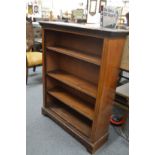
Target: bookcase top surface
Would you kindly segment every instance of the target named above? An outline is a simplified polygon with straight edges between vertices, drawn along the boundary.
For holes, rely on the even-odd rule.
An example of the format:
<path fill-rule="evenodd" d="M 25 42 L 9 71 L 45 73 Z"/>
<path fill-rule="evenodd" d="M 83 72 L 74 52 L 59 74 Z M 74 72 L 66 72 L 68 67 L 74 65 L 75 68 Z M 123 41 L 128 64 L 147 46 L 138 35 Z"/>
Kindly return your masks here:
<path fill-rule="evenodd" d="M 41 21 L 39 22 L 42 27 L 46 29 L 46 28 L 49 29 L 59 29 L 61 31 L 63 28 L 63 31 L 66 30 L 74 31 L 80 33 L 89 33 L 93 35 L 93 34 L 101 38 L 106 36 L 113 37 L 124 37 L 128 35 L 129 33 L 129 31 L 124 29 L 105 28 L 99 26 L 101 25 L 97 24 L 91 24 L 85 23 L 87 24 L 71 23 L 64 22 L 48 21 Z"/>

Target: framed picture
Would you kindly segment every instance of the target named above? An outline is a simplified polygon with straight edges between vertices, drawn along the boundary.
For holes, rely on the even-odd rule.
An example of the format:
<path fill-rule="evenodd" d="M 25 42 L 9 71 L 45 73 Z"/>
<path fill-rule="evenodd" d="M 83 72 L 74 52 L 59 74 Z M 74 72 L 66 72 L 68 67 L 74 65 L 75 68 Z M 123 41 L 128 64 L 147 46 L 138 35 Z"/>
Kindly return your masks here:
<path fill-rule="evenodd" d="M 34 5 L 34 12 L 35 14 L 39 13 L 39 6 L 38 5 Z"/>
<path fill-rule="evenodd" d="M 100 0 L 99 7 L 99 14 L 101 11 L 101 6 L 103 6 L 103 9 L 106 5 L 106 0 Z"/>
<path fill-rule="evenodd" d="M 32 15 L 33 13 L 33 5 L 28 5 L 28 14 Z"/>
<path fill-rule="evenodd" d="M 94 15 L 96 14 L 97 2 L 97 0 L 90 0 L 89 10 L 89 14 L 93 16 Z"/>

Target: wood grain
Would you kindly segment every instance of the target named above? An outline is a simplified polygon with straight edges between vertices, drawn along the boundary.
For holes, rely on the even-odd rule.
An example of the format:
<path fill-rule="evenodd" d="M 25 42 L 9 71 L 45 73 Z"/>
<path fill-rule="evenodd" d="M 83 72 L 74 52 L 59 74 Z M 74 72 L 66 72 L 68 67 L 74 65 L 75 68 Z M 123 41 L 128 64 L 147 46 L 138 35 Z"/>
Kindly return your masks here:
<path fill-rule="evenodd" d="M 66 84 L 69 86 L 70 86 L 86 94 L 91 96 L 92 97 L 96 98 L 97 88 L 94 84 L 91 83 L 81 79 L 71 74 L 68 74 L 68 73 L 61 70 L 55 70 L 57 71 L 49 72 L 48 75 L 49 76 Z"/>
<path fill-rule="evenodd" d="M 56 88 L 50 91 L 48 91 L 48 93 L 59 100 L 64 103 L 68 106 L 75 110 L 86 117 L 91 120 L 93 120 L 94 115 L 94 111 L 90 106 L 80 99 L 68 93 L 62 89 L 58 88 Z"/>
<path fill-rule="evenodd" d="M 66 108 L 60 105 L 58 106 L 56 104 L 52 105 L 49 109 L 49 110 L 53 111 L 68 123 L 72 126 L 76 128 L 78 130 L 82 132 L 85 136 L 89 137 L 91 132 L 91 126 L 88 124 L 87 124 L 84 122 L 79 118 L 75 115 L 73 114 L 75 113 L 71 112 Z"/>
<path fill-rule="evenodd" d="M 111 113 L 112 103 L 114 97 L 118 76 L 122 53 L 126 36 L 128 35 L 128 32 L 109 30 L 107 31 L 103 29 L 85 29 L 85 28 L 60 25 L 41 23 L 43 27 L 44 31 L 43 44 L 44 42 L 44 65 L 43 70 L 44 84 L 44 104 L 42 109 L 42 113 L 50 117 L 84 145 L 89 152 L 93 153 L 104 144 L 108 136 L 109 118 Z"/>
<path fill-rule="evenodd" d="M 101 136 L 105 135 L 108 131 L 109 124 L 109 120 L 112 110 L 112 102 L 114 98 L 116 86 L 117 81 L 119 73 L 119 68 L 121 60 L 121 56 L 122 54 L 125 41 L 125 38 L 118 39 L 120 38 L 114 39 L 113 39 L 108 38 L 104 39 L 104 44 L 103 49 L 101 66 L 100 73 L 98 89 L 96 102 L 94 123 L 93 126 L 92 133 L 91 138 L 92 136 L 92 141 L 96 141 L 96 140 L 100 139 Z"/>
<path fill-rule="evenodd" d="M 73 50 L 68 49 L 64 47 L 47 47 L 48 50 L 50 50 L 63 54 L 76 58 L 82 60 L 92 63 L 99 66 L 100 64 L 100 59 L 99 57 L 87 54 L 86 54 L 83 52 L 81 52 Z"/>

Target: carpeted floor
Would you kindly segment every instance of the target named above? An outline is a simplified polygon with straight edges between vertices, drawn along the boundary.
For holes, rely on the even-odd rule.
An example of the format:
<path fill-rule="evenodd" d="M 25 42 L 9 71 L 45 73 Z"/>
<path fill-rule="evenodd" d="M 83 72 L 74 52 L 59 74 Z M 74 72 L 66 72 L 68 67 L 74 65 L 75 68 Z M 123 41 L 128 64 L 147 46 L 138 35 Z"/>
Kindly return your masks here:
<path fill-rule="evenodd" d="M 43 116 L 41 113 L 41 109 L 43 101 L 42 97 L 42 82 L 41 67 L 37 69 L 35 73 L 32 72 L 32 69 L 29 69 L 29 75 L 27 88 L 27 98 L 26 105 L 27 103 L 26 111 L 27 109 L 26 124 L 26 133 L 27 143 L 26 141 L 27 147 L 27 155 L 90 155 L 87 151 L 84 146 L 71 136 L 60 127 L 57 124 L 47 117 Z M 129 149 L 128 142 L 125 141 L 122 137 L 118 136 L 112 127 L 110 127 L 110 135 L 108 140 L 105 145 L 100 148 L 95 154 L 96 155 L 128 155 L 129 153 Z"/>

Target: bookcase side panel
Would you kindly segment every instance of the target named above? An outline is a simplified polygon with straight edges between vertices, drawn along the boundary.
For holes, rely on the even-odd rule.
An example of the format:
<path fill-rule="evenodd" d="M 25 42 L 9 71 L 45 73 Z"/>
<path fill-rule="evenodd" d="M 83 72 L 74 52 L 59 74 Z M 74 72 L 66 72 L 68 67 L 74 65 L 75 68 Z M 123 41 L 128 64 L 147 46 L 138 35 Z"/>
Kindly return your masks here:
<path fill-rule="evenodd" d="M 112 102 L 114 98 L 117 80 L 118 78 L 119 69 L 121 60 L 122 53 L 125 41 L 125 38 L 105 38 L 103 41 L 103 45 L 101 65 L 99 79 L 97 95 L 95 111 L 95 115 L 91 137 L 92 142 L 97 141 L 107 135 L 108 135 L 109 120 L 111 112 L 112 106 Z"/>
<path fill-rule="evenodd" d="M 43 48 L 42 57 L 42 72 L 43 86 L 43 106 L 46 107 L 47 106 L 46 103 L 47 105 L 46 98 L 46 64 L 45 49 L 45 29 L 42 28 L 42 50 Z"/>

